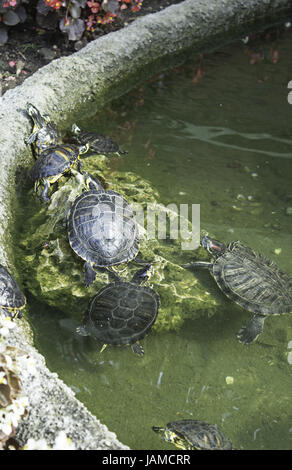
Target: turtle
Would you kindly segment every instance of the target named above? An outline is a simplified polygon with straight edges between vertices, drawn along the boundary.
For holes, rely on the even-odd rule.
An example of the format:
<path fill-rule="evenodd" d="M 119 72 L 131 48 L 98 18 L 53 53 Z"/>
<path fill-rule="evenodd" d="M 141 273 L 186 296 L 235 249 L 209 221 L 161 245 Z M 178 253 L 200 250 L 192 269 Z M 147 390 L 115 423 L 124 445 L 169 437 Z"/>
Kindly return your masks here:
<path fill-rule="evenodd" d="M 26 299 L 16 281 L 12 275 L 8 271 L 4 266 L 0 264 L 0 308 L 3 314 L 11 318 L 21 318 L 22 316 L 21 312 L 24 308 L 26 304 Z"/>
<path fill-rule="evenodd" d="M 77 328 L 77 333 L 84 336 L 90 335 L 104 344 L 102 351 L 107 344 L 118 345 L 131 345 L 134 352 L 141 356 L 144 356 L 144 351 L 138 341 L 144 338 L 156 321 L 160 304 L 160 300 L 159 296 L 152 288 L 139 285 L 144 281 L 148 279 L 148 272 L 152 265 L 148 264 L 136 272 L 130 282 L 121 279 L 116 273 L 111 273 L 115 276 L 116 280 L 102 288 L 92 300 L 86 313 L 83 325 Z"/>
<path fill-rule="evenodd" d="M 232 450 L 232 443 L 219 429 L 216 425 L 211 425 L 204 421 L 188 419 L 171 422 L 164 427 L 153 426 L 152 428 L 156 433 L 160 434 L 165 441 L 170 442 L 180 449 L 187 450 Z"/>
<path fill-rule="evenodd" d="M 95 269 L 105 268 L 112 271 L 112 266 L 127 262 L 137 257 L 139 247 L 138 226 L 131 207 L 124 197 L 120 194 L 112 190 L 105 190 L 98 180 L 87 174 L 87 185 L 89 189 L 85 191 L 75 199 L 68 215 L 68 236 L 71 247 L 76 254 L 85 261 L 85 275 L 84 282 L 87 287 L 94 282 L 96 275 Z M 143 260 L 136 260 L 143 265 Z"/>
<path fill-rule="evenodd" d="M 34 164 L 30 172 L 30 176 L 36 184 L 36 186 L 43 185 L 44 187 L 41 194 L 42 199 L 46 202 L 49 202 L 50 198 L 48 196 L 50 185 L 57 181 L 63 174 L 70 172 L 70 168 L 76 164 L 80 173 L 81 173 L 82 162 L 80 160 L 80 154 L 86 152 L 89 146 L 78 146 L 71 144 L 64 144 L 62 145 L 52 146 L 42 151 L 39 157 Z"/>
<path fill-rule="evenodd" d="M 205 268 L 209 269 L 217 284 L 226 296 L 242 307 L 255 314 L 243 329 L 241 328 L 237 336 L 240 342 L 244 344 L 249 344 L 256 340 L 263 331 L 264 322 L 267 316 L 273 314 L 277 314 L 292 313 L 292 278 L 278 267 L 277 264 L 268 259 L 263 255 L 255 252 L 250 248 L 246 246 L 239 241 L 233 241 L 227 246 L 223 243 L 215 239 L 208 236 L 204 236 L 201 243 L 203 248 L 213 255 L 215 262 L 207 262 L 199 261 L 182 266 L 185 267 Z"/>
<path fill-rule="evenodd" d="M 27 103 L 26 107 L 26 111 L 33 121 L 33 129 L 31 134 L 25 140 L 26 145 L 31 144 L 33 149 L 34 156 L 38 157 L 42 151 L 54 146 L 61 144 L 61 136 L 54 122 L 50 118 L 47 114 L 41 114 L 39 110 L 31 103 Z"/>
<path fill-rule="evenodd" d="M 120 148 L 117 143 L 113 141 L 111 137 L 96 133 L 95 132 L 85 131 L 81 130 L 75 123 L 72 126 L 72 132 L 76 137 L 76 138 L 79 143 L 84 145 L 88 143 L 89 145 L 89 152 L 82 158 L 86 158 L 94 154 L 101 154 L 103 155 L 117 153 L 115 154 L 122 155 L 128 153 Z"/>

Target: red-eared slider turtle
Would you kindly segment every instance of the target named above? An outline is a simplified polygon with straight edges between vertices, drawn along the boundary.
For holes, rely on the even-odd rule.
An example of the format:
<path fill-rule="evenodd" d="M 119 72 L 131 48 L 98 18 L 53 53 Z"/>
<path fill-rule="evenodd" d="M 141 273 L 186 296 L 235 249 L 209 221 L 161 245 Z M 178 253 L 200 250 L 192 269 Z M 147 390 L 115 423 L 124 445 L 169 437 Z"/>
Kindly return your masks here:
<path fill-rule="evenodd" d="M 87 151 L 87 146 L 77 146 L 70 144 L 65 144 L 47 148 L 47 149 L 42 152 L 29 173 L 32 179 L 36 184 L 36 186 L 43 185 L 43 190 L 41 194 L 42 199 L 47 202 L 51 199 L 48 196 L 50 185 L 57 181 L 63 174 L 68 173 L 73 165 L 77 165 L 79 171 L 81 172 L 81 166 L 82 164 L 79 158 L 81 154 Z"/>
<path fill-rule="evenodd" d="M 4 266 L 0 265 L 0 308 L 4 315 L 13 318 L 21 318 L 21 310 L 26 306 L 26 300 L 13 276 L 10 274 Z"/>
<path fill-rule="evenodd" d="M 104 155 L 114 153 L 121 155 L 127 153 L 127 152 L 119 148 L 118 144 L 113 141 L 109 136 L 107 136 L 93 132 L 81 130 L 76 124 L 72 124 L 72 132 L 76 137 L 79 143 L 83 145 L 89 144 L 89 150 L 90 152 L 86 154 L 84 158 L 88 157 L 95 153 Z"/>
<path fill-rule="evenodd" d="M 147 264 L 135 274 L 131 282 L 126 282 L 117 277 L 117 281 L 109 284 L 100 290 L 98 294 L 92 300 L 86 313 L 83 326 L 77 328 L 78 333 L 85 336 L 90 335 L 105 345 L 131 345 L 134 352 L 140 355 L 144 354 L 142 347 L 136 342 L 144 338 L 154 324 L 158 315 L 159 303 L 159 297 L 152 288 L 140 285 L 142 281 L 148 279 L 147 272 L 151 266 Z"/>
<path fill-rule="evenodd" d="M 201 267 L 208 268 L 213 276 L 218 285 L 225 295 L 242 307 L 255 314 L 245 327 L 240 330 L 237 336 L 240 342 L 248 344 L 254 341 L 263 331 L 264 321 L 267 315 L 276 314 L 292 313 L 292 279 L 273 262 L 264 257 L 262 254 L 258 254 L 238 241 L 231 242 L 227 247 L 224 243 L 207 236 L 202 237 L 202 246 L 212 254 L 215 259 L 213 263 L 203 262 L 195 262 L 183 266 L 188 267 Z"/>
<path fill-rule="evenodd" d="M 55 146 L 61 143 L 61 137 L 59 132 L 54 122 L 45 114 L 41 114 L 39 110 L 31 103 L 27 103 L 26 111 L 33 121 L 33 128 L 32 133 L 29 137 L 25 139 L 26 145 L 31 144 L 36 157 L 38 157 L 41 152 L 52 146 Z"/>
<path fill-rule="evenodd" d="M 188 419 L 169 423 L 164 427 L 153 426 L 152 428 L 155 432 L 159 433 L 165 441 L 170 442 L 180 449 L 187 450 L 232 450 L 232 445 L 229 439 L 225 437 L 223 433 L 218 429 L 217 425 L 211 425 L 203 421 Z"/>
<path fill-rule="evenodd" d="M 96 273 L 93 268 L 109 268 L 112 266 L 127 262 L 135 258 L 139 249 L 138 227 L 132 210 L 128 202 L 118 193 L 112 190 L 104 190 L 101 184 L 89 175 L 87 175 L 89 180 L 89 190 L 84 192 L 76 198 L 71 208 L 68 219 L 68 228 L 69 242 L 75 253 L 85 261 L 85 283 L 88 287 L 95 279 Z"/>

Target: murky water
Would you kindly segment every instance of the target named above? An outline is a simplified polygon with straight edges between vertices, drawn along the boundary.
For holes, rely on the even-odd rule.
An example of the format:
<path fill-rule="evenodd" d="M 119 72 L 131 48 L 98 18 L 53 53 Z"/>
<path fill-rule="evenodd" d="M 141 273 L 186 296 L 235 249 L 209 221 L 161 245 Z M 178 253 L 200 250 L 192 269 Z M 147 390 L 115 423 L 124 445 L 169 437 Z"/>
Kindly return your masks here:
<path fill-rule="evenodd" d="M 163 74 L 115 102 L 110 107 L 89 120 L 85 117 L 77 123 L 90 130 L 98 130 L 116 138 L 122 147 L 130 151 L 126 157 L 112 160 L 112 170 L 131 171 L 150 181 L 159 192 L 163 203 L 201 204 L 201 227 L 226 242 L 239 239 L 278 262 L 281 267 L 292 274 L 292 187 L 292 106 L 287 102 L 288 83 L 292 78 L 292 32 L 288 30 L 244 44 L 240 42 L 201 58 L 195 57 L 184 66 Z M 127 348 L 108 347 L 101 355 L 94 341 L 75 335 L 75 322 L 54 309 L 41 306 L 31 298 L 31 322 L 35 331 L 36 345 L 45 356 L 50 369 L 57 372 L 76 393 L 77 397 L 132 449 L 172 449 L 171 445 L 163 442 L 151 430 L 151 425 L 162 425 L 173 420 L 185 418 L 201 419 L 218 425 L 238 449 L 292 449 L 292 366 L 288 361 L 288 344 L 292 339 L 292 315 L 270 317 L 266 320 L 264 332 L 256 343 L 246 347 L 237 341 L 236 334 L 252 315 L 225 299 L 215 316 L 187 322 L 179 332 L 152 332 L 143 341 L 145 355 L 141 360 Z M 218 294 L 217 286 L 208 274 L 195 272 L 212 295 Z M 182 254 L 182 260 L 191 258 L 190 253 Z"/>

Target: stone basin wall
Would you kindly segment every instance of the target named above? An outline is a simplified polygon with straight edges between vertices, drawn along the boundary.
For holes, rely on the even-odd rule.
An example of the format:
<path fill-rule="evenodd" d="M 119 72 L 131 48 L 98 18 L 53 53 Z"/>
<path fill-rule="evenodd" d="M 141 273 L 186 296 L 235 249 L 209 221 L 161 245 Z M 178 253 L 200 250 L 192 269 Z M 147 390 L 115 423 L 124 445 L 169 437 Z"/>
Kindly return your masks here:
<path fill-rule="evenodd" d="M 144 16 L 122 30 L 107 35 L 92 42 L 75 54 L 55 60 L 25 80 L 23 84 L 6 92 L 0 101 L 0 262 L 7 266 L 12 273 L 16 274 L 13 264 L 13 253 L 11 241 L 11 229 L 13 222 L 13 201 L 15 197 L 15 177 L 25 167 L 32 166 L 31 151 L 25 147 L 24 138 L 31 132 L 31 123 L 24 111 L 27 102 L 31 102 L 43 112 L 49 114 L 61 129 L 76 110 L 85 110 L 91 100 L 95 100 L 102 106 L 106 101 L 127 91 L 136 81 L 148 78 L 155 72 L 167 68 L 178 54 L 191 47 L 200 51 L 245 35 L 257 27 L 259 20 L 263 26 L 274 16 L 274 20 L 290 6 L 290 0 L 186 0 L 180 4 L 171 6 L 161 12 Z M 23 367 L 19 372 L 25 393 L 29 399 L 27 413 L 18 427 L 16 436 L 21 446 L 30 438 L 43 439 L 52 446 L 59 431 L 66 431 L 77 449 L 128 449 L 74 397 L 74 393 L 53 373 L 46 368 L 45 360 L 33 347 L 32 333 L 27 320 L 21 319 L 7 337 L 6 343 L 20 348 L 28 353 L 34 367 Z"/>

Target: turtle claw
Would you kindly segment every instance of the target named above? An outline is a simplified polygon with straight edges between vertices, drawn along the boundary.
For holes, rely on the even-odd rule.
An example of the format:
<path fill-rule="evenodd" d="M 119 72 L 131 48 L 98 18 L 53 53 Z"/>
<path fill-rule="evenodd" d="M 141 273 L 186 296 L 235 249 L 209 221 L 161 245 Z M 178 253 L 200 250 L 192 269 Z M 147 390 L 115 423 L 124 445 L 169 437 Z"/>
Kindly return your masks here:
<path fill-rule="evenodd" d="M 140 344 L 136 343 L 132 345 L 132 351 L 137 354 L 141 357 L 144 355 L 144 350 Z"/>

